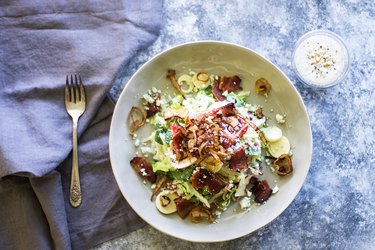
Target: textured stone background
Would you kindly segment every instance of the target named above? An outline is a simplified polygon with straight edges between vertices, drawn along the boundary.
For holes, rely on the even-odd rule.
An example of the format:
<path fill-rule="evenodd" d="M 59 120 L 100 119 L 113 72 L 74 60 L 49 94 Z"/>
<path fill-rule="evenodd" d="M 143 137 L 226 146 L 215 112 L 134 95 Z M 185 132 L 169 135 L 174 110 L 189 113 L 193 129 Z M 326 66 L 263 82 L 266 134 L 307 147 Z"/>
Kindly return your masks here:
<path fill-rule="evenodd" d="M 128 65 L 123 68 L 111 92 L 112 96 L 116 99 L 129 78 L 141 65 L 157 53 L 171 46 L 186 42 L 205 39 L 226 41 L 240 44 L 256 51 L 269 59 L 285 72 L 295 85 L 302 96 L 307 108 L 312 127 L 314 144 L 312 165 L 304 186 L 292 204 L 277 219 L 267 226 L 249 235 L 236 240 L 220 243 L 205 244 L 185 242 L 163 234 L 149 226 L 125 236 L 100 245 L 96 249 L 276 249 L 375 249 L 375 100 L 375 2 L 354 0 L 311 1 L 217 0 L 213 1 L 191 0 L 166 0 L 164 4 L 165 25 L 159 38 L 153 45 L 142 52 Z M 348 47 L 351 59 L 351 67 L 347 78 L 338 86 L 325 90 L 311 90 L 298 82 L 291 66 L 291 57 L 294 44 L 301 35 L 313 29 L 329 29 L 341 35 Z"/>

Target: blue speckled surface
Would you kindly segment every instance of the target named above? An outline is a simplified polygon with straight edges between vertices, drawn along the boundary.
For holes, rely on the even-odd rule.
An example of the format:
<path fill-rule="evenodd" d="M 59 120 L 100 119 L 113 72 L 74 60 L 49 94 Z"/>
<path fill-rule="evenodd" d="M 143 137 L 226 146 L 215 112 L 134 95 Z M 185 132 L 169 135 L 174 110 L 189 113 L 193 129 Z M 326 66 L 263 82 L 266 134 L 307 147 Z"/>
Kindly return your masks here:
<path fill-rule="evenodd" d="M 171 46 L 190 41 L 207 39 L 233 42 L 255 50 L 269 59 L 284 71 L 296 86 L 306 105 L 311 122 L 314 144 L 312 165 L 304 186 L 292 204 L 272 223 L 252 234 L 233 241 L 205 244 L 185 242 L 163 234 L 150 227 L 144 228 L 125 236 L 100 245 L 97 249 L 176 249 L 307 249 L 375 249 L 375 79 L 375 2 L 354 0 L 310 1 L 248 1 L 244 0 L 232 1 L 222 0 L 210 1 L 192 0 L 169 0 L 164 3 L 165 25 L 159 38 L 151 47 L 142 52 L 128 65 L 124 68 L 111 91 L 112 96 L 117 98 L 126 82 L 139 66 L 157 53 Z M 340 35 L 348 46 L 351 59 L 351 67 L 347 78 L 338 86 L 324 90 L 312 90 L 299 83 L 291 68 L 291 58 L 294 44 L 301 35 L 313 29 L 329 29 Z"/>

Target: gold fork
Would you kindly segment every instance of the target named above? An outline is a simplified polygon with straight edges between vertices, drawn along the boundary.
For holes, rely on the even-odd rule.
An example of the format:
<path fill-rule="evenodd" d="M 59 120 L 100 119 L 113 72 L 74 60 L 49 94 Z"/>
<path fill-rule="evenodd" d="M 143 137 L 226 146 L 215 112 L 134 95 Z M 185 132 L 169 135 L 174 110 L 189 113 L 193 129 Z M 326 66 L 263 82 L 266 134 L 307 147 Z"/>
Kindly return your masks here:
<path fill-rule="evenodd" d="M 71 183 L 70 188 L 70 203 L 73 207 L 77 207 L 81 204 L 82 198 L 80 183 L 78 163 L 77 140 L 77 126 L 79 117 L 84 113 L 86 105 L 85 91 L 83 86 L 82 81 L 80 76 L 74 75 L 74 82 L 73 79 L 73 74 L 70 77 L 70 83 L 69 80 L 69 76 L 66 77 L 65 96 L 65 104 L 67 112 L 71 117 L 73 122 L 73 133 L 72 143 L 73 145 L 72 162 Z M 78 78 L 79 80 L 79 86 L 78 83 Z"/>

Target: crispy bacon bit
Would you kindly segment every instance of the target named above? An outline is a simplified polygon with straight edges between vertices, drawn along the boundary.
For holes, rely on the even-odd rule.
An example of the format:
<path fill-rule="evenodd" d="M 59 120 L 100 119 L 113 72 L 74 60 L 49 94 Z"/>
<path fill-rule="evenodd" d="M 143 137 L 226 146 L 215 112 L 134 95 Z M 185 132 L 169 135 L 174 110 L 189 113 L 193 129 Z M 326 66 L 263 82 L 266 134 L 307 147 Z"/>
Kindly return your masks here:
<path fill-rule="evenodd" d="M 284 176 L 292 172 L 293 170 L 293 168 L 291 158 L 288 154 L 283 154 L 280 156 L 275 160 L 274 160 L 273 164 L 275 167 L 276 173 L 281 176 Z"/>
<path fill-rule="evenodd" d="M 233 170 L 239 172 L 247 169 L 247 161 L 245 153 L 245 151 L 242 147 L 237 149 L 233 152 L 231 159 L 230 158 L 229 168 Z"/>
<path fill-rule="evenodd" d="M 272 189 L 269 186 L 266 180 L 259 181 L 259 179 L 255 177 L 251 177 L 250 181 L 253 185 L 252 189 L 251 187 L 251 192 L 253 193 L 255 197 L 255 201 L 258 203 L 262 203 L 268 200 L 272 193 Z"/>
<path fill-rule="evenodd" d="M 235 108 L 234 103 L 230 102 L 232 103 L 229 103 L 219 108 L 216 113 L 219 114 L 219 110 L 221 113 L 221 115 L 225 117 L 232 116 L 236 115 L 236 111 Z"/>
<path fill-rule="evenodd" d="M 155 196 L 166 183 L 167 179 L 167 176 L 161 176 L 163 177 L 158 178 L 157 182 L 156 180 L 155 188 L 154 188 L 152 193 L 151 200 L 152 201 Z"/>
<path fill-rule="evenodd" d="M 228 155 L 226 149 L 235 144 L 236 140 L 242 137 L 246 132 L 249 126 L 246 121 L 237 111 L 233 103 L 227 103 L 227 104 L 193 116 L 185 118 L 185 124 L 181 126 L 171 122 L 172 138 L 172 145 L 177 161 L 183 160 L 186 157 L 191 158 L 193 157 L 198 158 L 196 164 L 200 163 L 204 164 L 205 159 L 212 161 L 215 161 L 215 166 L 203 166 L 213 172 L 217 172 L 220 168 L 224 160 Z M 206 159 L 210 157 L 213 159 Z"/>
<path fill-rule="evenodd" d="M 130 129 L 130 134 L 133 135 L 134 135 L 138 128 L 142 127 L 144 124 L 146 120 L 146 115 L 144 111 L 137 107 L 133 106 L 130 111 L 129 116 L 130 123 L 129 125 Z"/>
<path fill-rule="evenodd" d="M 178 198 L 174 200 L 176 205 L 177 212 L 180 217 L 180 218 L 184 219 L 190 212 L 195 206 L 194 202 L 187 200 L 183 198 Z"/>
<path fill-rule="evenodd" d="M 146 117 L 149 118 L 153 116 L 158 112 L 160 111 L 160 107 L 158 105 L 157 107 L 155 103 L 147 103 L 146 106 L 147 107 L 146 112 Z"/>
<path fill-rule="evenodd" d="M 223 90 L 222 92 L 219 88 L 219 81 L 216 79 L 215 79 L 212 86 L 212 93 L 215 98 L 219 101 L 221 101 L 225 100 L 225 96 L 223 94 Z"/>
<path fill-rule="evenodd" d="M 150 181 L 148 182 L 154 183 L 156 180 L 156 176 L 154 172 L 153 171 L 151 164 L 147 162 L 147 160 L 143 157 L 134 157 L 130 162 L 131 166 L 134 168 L 138 175 L 144 179 Z"/>
<path fill-rule="evenodd" d="M 192 174 L 191 178 L 192 186 L 198 189 L 203 188 L 207 186 L 209 191 L 211 194 L 215 194 L 219 192 L 225 185 L 213 176 L 208 170 L 204 169 L 200 169 L 200 170 Z"/>
<path fill-rule="evenodd" d="M 270 92 L 271 88 L 271 84 L 269 84 L 268 80 L 262 77 L 263 78 L 259 78 L 255 83 L 255 89 L 257 94 L 268 94 Z"/>
<path fill-rule="evenodd" d="M 170 80 L 172 84 L 178 91 L 183 97 L 185 100 L 186 98 L 182 90 L 181 91 L 181 87 L 178 82 L 176 78 L 176 71 L 172 69 L 170 69 L 167 71 L 167 75 L 166 77 Z"/>
<path fill-rule="evenodd" d="M 185 154 L 184 153 L 185 151 L 182 144 L 183 140 L 183 136 L 181 132 L 181 131 L 176 132 L 178 133 L 173 134 L 172 141 L 172 147 L 173 151 L 176 156 L 176 160 L 179 161 L 183 159 Z"/>
<path fill-rule="evenodd" d="M 229 77 L 224 76 L 220 76 L 219 81 L 219 89 L 224 92 L 225 91 L 231 92 L 232 91 L 242 90 L 242 87 L 240 86 L 241 82 L 241 79 L 236 75 Z"/>
<path fill-rule="evenodd" d="M 203 206 L 199 206 L 193 208 L 190 213 L 190 218 L 193 223 L 199 223 L 203 221 L 203 220 L 207 220 L 208 222 L 213 223 L 215 220 L 215 218 L 212 213 L 211 210 Z"/>

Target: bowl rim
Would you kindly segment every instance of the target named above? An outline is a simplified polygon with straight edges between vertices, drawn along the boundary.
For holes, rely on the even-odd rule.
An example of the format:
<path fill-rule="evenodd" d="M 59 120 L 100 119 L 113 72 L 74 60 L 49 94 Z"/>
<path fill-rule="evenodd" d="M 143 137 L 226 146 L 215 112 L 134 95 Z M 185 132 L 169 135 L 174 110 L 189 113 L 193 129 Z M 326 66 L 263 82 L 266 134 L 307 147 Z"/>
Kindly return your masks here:
<path fill-rule="evenodd" d="M 307 86 L 318 89 L 324 89 L 332 87 L 339 84 L 345 79 L 348 74 L 350 67 L 350 57 L 348 48 L 343 39 L 337 34 L 332 31 L 324 29 L 316 29 L 307 32 L 300 37 L 299 38 L 295 44 L 292 56 L 292 66 L 293 70 L 297 76 L 300 81 Z M 346 62 L 344 66 L 344 69 L 342 73 L 336 80 L 331 83 L 322 85 L 315 84 L 311 82 L 306 81 L 302 76 L 297 69 L 297 67 L 295 61 L 295 57 L 297 49 L 303 41 L 310 37 L 311 37 L 315 35 L 324 35 L 329 37 L 333 39 L 341 45 L 344 51 Z"/>
<path fill-rule="evenodd" d="M 118 112 L 119 106 L 117 103 L 119 103 L 121 99 L 125 98 L 126 89 L 129 88 L 130 84 L 139 72 L 141 71 L 158 58 L 164 54 L 181 47 L 202 44 L 209 44 L 211 43 L 217 45 L 231 46 L 246 50 L 249 52 L 254 54 L 273 66 L 289 83 L 296 94 L 299 102 L 302 103 L 303 114 L 306 119 L 308 125 L 308 137 L 310 140 L 310 150 L 306 154 L 308 163 L 307 170 L 302 177 L 296 193 L 291 198 L 289 203 L 278 212 L 277 211 L 276 216 L 256 229 L 251 231 L 246 231 L 239 235 L 215 240 L 197 240 L 184 238 L 173 234 L 164 230 L 147 220 L 140 214 L 136 210 L 133 205 L 128 202 L 129 205 L 137 215 L 141 217 L 147 224 L 159 231 L 172 237 L 187 241 L 204 243 L 217 242 L 223 242 L 239 238 L 254 232 L 264 227 L 272 222 L 277 218 L 289 207 L 301 190 L 311 166 L 313 151 L 313 140 L 310 120 L 307 111 L 306 107 L 299 92 L 286 74 L 266 57 L 251 49 L 244 46 L 229 42 L 212 40 L 200 40 L 198 41 L 186 42 L 175 45 L 163 50 L 150 58 L 134 72 L 125 85 L 117 101 L 114 109 L 113 116 Z M 114 133 L 112 128 L 114 123 L 112 118 L 109 134 L 109 153 L 112 171 L 122 196 L 127 200 L 118 184 L 120 183 L 119 176 L 115 174 L 115 170 L 113 166 L 113 159 L 111 147 L 111 143 Z"/>

